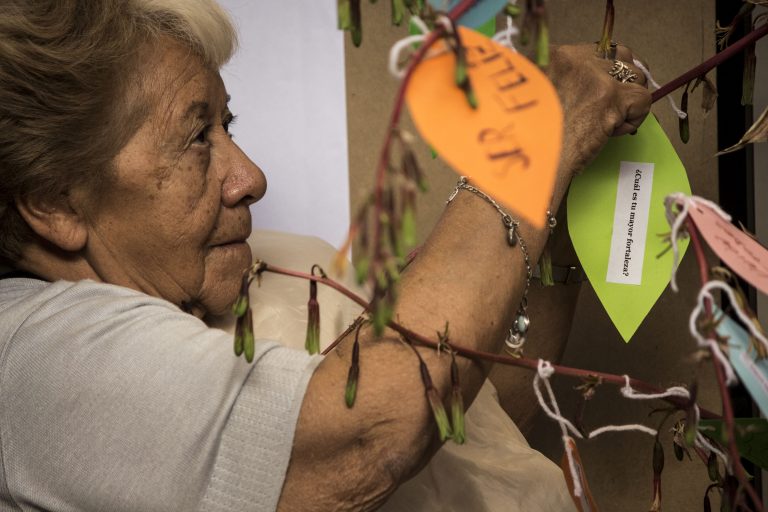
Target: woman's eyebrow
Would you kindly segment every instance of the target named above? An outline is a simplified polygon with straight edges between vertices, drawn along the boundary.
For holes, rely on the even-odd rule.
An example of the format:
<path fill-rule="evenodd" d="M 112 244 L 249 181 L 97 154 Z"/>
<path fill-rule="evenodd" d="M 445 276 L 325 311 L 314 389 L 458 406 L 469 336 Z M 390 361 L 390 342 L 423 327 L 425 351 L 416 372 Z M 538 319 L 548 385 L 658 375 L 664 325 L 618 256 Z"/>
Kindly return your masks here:
<path fill-rule="evenodd" d="M 183 115 L 183 119 L 200 118 L 204 118 L 207 114 L 209 110 L 209 103 L 205 101 L 195 101 L 189 105 Z"/>

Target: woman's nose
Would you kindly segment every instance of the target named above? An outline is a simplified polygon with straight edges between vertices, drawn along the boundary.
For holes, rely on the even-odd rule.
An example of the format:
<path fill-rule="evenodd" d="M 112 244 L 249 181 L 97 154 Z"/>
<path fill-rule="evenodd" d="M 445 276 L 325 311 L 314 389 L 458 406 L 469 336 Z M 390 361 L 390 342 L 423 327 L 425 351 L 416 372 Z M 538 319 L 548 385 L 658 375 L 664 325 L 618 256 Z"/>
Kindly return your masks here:
<path fill-rule="evenodd" d="M 222 197 L 224 205 L 231 208 L 242 202 L 249 205 L 261 199 L 265 194 L 267 186 L 266 177 L 258 166 L 249 159 L 247 155 L 232 141 L 230 149 L 230 158 L 227 166 L 228 170 L 222 186 Z"/>

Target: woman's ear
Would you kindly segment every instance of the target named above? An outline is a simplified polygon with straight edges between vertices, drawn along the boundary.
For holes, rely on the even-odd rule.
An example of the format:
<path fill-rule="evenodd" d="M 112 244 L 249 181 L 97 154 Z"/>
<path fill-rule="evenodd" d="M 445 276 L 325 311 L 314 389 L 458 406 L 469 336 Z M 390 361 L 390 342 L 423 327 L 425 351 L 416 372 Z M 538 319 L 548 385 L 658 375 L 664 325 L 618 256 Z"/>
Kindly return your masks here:
<path fill-rule="evenodd" d="M 70 252 L 77 252 L 85 246 L 88 236 L 88 231 L 83 218 L 71 205 L 67 194 L 62 194 L 58 200 L 53 200 L 27 196 L 16 198 L 16 206 L 19 212 L 29 226 L 37 235 L 63 250 Z"/>

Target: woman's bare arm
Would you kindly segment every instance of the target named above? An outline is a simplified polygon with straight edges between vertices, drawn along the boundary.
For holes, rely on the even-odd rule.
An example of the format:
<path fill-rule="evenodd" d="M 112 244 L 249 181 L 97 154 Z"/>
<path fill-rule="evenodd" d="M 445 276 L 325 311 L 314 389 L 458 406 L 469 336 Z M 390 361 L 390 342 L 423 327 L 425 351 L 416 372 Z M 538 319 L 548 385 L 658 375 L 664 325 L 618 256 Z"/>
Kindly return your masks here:
<path fill-rule="evenodd" d="M 375 341 L 370 330 L 361 332 L 360 374 L 357 400 L 353 409 L 346 408 L 343 398 L 352 340 L 347 339 L 320 364 L 312 379 L 303 403 L 295 437 L 293 452 L 280 503 L 279 510 L 305 510 L 309 504 L 316 510 L 374 510 L 395 488 L 424 465 L 438 445 L 415 355 L 394 334 Z M 400 323 L 417 332 L 434 335 L 449 323 L 451 339 L 466 347 L 493 352 L 499 351 L 522 295 L 525 283 L 525 267 L 520 247 L 509 247 L 499 213 L 487 202 L 472 193 L 461 192 L 447 208 L 416 259 L 403 276 L 395 316 Z M 624 133 L 639 125 L 650 108 L 650 94 L 639 84 L 619 84 L 606 73 L 611 63 L 594 58 L 594 45 L 563 47 L 553 50 L 550 75 L 560 94 L 565 113 L 565 140 L 552 205 L 556 211 L 574 172 L 581 170 L 613 133 Z M 446 398 L 451 391 L 448 359 L 422 347 L 420 352 L 428 366 L 436 389 Z M 470 403 L 490 369 L 461 358 L 458 362 L 466 405 Z M 537 262 L 546 241 L 547 229 L 538 229 L 523 220 L 514 209 L 509 212 L 519 223 L 531 260 Z"/>

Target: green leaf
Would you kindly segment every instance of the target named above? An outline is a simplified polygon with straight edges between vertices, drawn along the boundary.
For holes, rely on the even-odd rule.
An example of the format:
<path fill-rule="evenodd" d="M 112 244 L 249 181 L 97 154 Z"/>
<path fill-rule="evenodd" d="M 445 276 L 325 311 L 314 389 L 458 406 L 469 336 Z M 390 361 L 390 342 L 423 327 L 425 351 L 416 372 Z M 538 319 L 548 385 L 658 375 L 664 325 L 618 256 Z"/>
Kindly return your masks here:
<path fill-rule="evenodd" d="M 761 418 L 736 418 L 735 423 L 736 444 L 740 455 L 763 469 L 768 469 L 768 420 Z M 700 420 L 698 429 L 704 434 L 725 444 L 726 435 L 722 420 Z"/>

